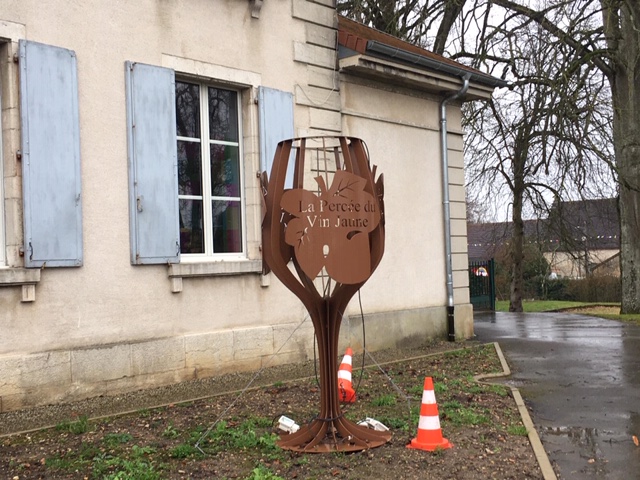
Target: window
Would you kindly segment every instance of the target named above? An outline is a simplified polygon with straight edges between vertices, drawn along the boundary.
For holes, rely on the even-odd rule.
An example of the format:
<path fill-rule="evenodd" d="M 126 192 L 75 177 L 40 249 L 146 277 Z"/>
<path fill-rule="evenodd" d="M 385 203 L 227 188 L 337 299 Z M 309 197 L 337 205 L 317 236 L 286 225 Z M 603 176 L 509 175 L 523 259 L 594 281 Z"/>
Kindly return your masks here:
<path fill-rule="evenodd" d="M 243 192 L 239 113 L 240 109 L 239 93 L 235 91 L 182 81 L 175 82 L 179 212 L 180 230 L 180 253 L 204 257 L 241 254 L 245 252 L 243 226 L 244 222 L 242 192 Z"/>
<path fill-rule="evenodd" d="M 173 292 L 182 291 L 182 277 L 198 277 L 218 275 L 235 275 L 261 272 L 259 223 L 260 219 L 259 182 L 245 173 L 255 169 L 268 170 L 278 142 L 293 135 L 293 97 L 292 93 L 261 86 L 260 74 L 163 54 L 163 67 L 131 62 L 125 64 L 129 177 L 129 196 L 131 263 L 135 265 L 152 264 L 167 264 Z"/>

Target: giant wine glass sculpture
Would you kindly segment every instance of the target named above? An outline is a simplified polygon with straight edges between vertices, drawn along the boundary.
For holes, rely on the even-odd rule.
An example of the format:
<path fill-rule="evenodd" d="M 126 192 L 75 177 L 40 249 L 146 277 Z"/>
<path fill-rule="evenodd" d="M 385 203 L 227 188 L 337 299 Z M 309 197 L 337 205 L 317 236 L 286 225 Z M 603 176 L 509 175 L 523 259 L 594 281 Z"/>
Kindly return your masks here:
<path fill-rule="evenodd" d="M 392 434 L 368 429 L 346 419 L 340 408 L 337 377 L 338 341 L 342 317 L 349 301 L 376 269 L 383 255 L 384 237 L 383 179 L 381 174 L 375 181 L 376 167 L 371 168 L 363 140 L 351 137 L 314 137 L 284 140 L 278 145 L 269 179 L 264 171 L 262 177 L 264 215 L 263 220 L 263 255 L 266 271 L 271 271 L 303 302 L 312 320 L 318 344 L 320 369 L 320 412 L 314 420 L 300 428 L 298 432 L 281 437 L 279 444 L 284 449 L 307 452 L 357 451 L 379 446 L 390 440 Z M 293 188 L 285 188 L 288 166 L 294 161 Z M 291 261 L 294 268 L 287 266 Z"/>

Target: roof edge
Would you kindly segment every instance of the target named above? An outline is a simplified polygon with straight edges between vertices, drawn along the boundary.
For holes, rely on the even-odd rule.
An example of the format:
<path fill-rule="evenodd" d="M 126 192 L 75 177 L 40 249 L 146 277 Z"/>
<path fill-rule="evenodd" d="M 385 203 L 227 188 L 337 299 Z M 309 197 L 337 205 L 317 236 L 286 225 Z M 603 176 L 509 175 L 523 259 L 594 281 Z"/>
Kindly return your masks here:
<path fill-rule="evenodd" d="M 366 52 L 384 57 L 398 59 L 405 62 L 439 71 L 444 73 L 461 77 L 466 75 L 470 76 L 470 80 L 474 82 L 494 88 L 506 87 L 508 82 L 484 73 L 466 68 L 462 66 L 458 67 L 450 63 L 409 52 L 399 48 L 390 46 L 375 40 L 368 40 L 366 46 Z"/>

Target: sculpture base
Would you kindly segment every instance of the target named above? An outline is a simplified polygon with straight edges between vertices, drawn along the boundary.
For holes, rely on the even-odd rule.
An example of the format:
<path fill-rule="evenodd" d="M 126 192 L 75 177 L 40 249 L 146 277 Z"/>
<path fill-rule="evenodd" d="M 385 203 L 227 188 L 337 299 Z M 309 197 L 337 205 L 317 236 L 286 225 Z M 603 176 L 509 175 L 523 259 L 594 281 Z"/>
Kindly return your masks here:
<path fill-rule="evenodd" d="M 391 432 L 382 432 L 363 427 L 343 418 L 328 421 L 317 419 L 302 427 L 296 433 L 282 436 L 277 443 L 282 449 L 300 452 L 313 453 L 349 452 L 360 451 L 378 447 L 391 440 L 392 436 Z"/>

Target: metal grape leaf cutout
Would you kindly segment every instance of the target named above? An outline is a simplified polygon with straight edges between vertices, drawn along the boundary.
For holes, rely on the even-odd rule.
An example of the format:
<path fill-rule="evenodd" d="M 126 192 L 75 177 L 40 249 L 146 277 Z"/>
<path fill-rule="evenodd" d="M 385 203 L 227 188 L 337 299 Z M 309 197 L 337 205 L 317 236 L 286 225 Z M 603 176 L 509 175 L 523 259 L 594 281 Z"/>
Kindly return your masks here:
<path fill-rule="evenodd" d="M 312 279 L 316 278 L 324 266 L 329 277 L 340 283 L 355 284 L 366 281 L 371 273 L 371 265 L 369 235 L 380 223 L 380 213 L 373 195 L 365 191 L 366 179 L 344 170 L 338 170 L 335 174 L 330 188 L 328 190 L 322 175 L 315 178 L 320 190 L 319 195 L 303 189 L 294 189 L 286 191 L 282 197 L 281 208 L 294 217 L 287 224 L 285 230 L 285 242 L 294 247 L 295 255 L 303 272 Z"/>

